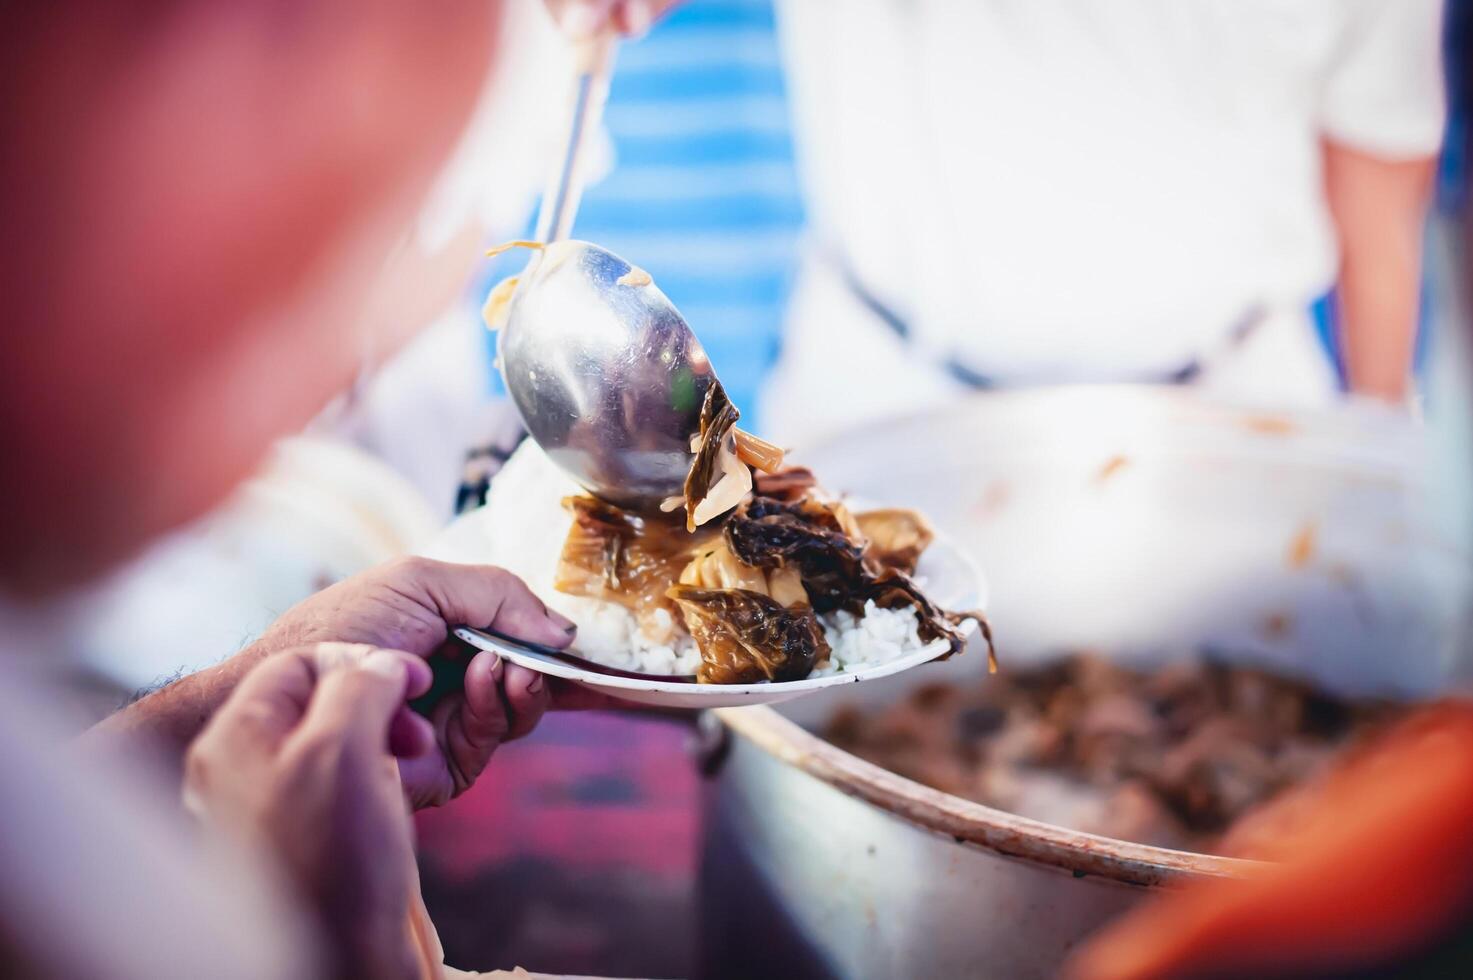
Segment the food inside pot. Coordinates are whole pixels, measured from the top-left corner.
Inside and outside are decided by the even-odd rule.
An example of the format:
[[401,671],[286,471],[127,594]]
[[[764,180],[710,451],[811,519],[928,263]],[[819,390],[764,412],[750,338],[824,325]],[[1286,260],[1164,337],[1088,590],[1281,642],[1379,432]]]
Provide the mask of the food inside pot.
[[1231,849],[1255,822],[1246,819],[1283,791],[1323,773],[1335,755],[1400,714],[1401,708],[1385,702],[1343,700],[1265,671],[1191,658],[1148,672],[1129,670],[1095,655],[1078,655],[1041,668],[1007,671],[975,684],[929,684],[883,710],[841,709],[830,718],[825,735],[839,747],[897,773],[949,793],[1026,816],[1101,835],[1164,846],[1196,850]]

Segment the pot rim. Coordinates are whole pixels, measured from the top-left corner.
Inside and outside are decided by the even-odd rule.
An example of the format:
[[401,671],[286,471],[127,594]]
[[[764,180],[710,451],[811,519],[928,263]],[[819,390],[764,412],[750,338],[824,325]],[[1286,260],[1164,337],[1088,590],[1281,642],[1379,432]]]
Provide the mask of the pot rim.
[[1079,877],[1094,876],[1136,886],[1174,886],[1205,878],[1241,878],[1265,866],[1263,862],[1170,849],[1081,832],[996,809],[928,787],[859,758],[813,734],[766,705],[716,709],[714,713],[725,726],[781,762],[787,763],[852,797],[860,799],[918,827],[1007,856],[1059,869]]

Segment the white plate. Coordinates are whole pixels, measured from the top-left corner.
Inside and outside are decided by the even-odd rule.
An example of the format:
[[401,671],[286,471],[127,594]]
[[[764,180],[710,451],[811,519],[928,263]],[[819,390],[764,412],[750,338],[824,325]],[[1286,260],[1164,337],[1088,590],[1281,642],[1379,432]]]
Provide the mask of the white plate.
[[[456,636],[473,646],[490,650],[512,662],[538,672],[572,681],[582,686],[631,702],[668,707],[711,708],[777,703],[838,686],[887,677],[935,659],[936,653],[923,651],[862,670],[787,682],[734,685],[678,683],[611,676],[560,663],[550,663],[486,637],[456,630]],[[922,581],[927,596],[943,608],[958,610],[981,609],[985,601],[985,584],[980,570],[954,543],[939,534],[918,563],[917,578]],[[978,635],[974,626],[966,641],[969,649]],[[970,655],[985,655],[984,651],[970,651]]]

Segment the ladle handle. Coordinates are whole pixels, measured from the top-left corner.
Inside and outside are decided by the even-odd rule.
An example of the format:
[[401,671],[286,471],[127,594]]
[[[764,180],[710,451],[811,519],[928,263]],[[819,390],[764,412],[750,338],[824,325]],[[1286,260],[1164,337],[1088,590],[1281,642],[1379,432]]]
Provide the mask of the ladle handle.
[[582,178],[580,167],[586,143],[599,124],[606,99],[616,40],[613,31],[604,31],[575,43],[576,82],[569,138],[560,166],[554,173],[544,193],[539,213],[535,238],[544,244],[569,238],[582,193]]

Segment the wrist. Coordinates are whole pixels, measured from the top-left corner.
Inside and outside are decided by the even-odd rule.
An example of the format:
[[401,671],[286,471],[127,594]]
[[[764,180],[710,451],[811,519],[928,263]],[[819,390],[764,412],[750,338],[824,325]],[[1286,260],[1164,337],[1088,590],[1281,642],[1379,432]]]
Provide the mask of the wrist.
[[1409,377],[1397,380],[1385,380],[1378,382],[1357,382],[1352,380],[1349,386],[1349,395],[1365,402],[1407,412],[1415,416],[1419,416],[1421,407],[1421,395],[1413,379]]
[[188,675],[129,704],[92,727],[82,735],[83,744],[132,744],[140,741],[180,756],[248,671],[269,653],[258,641],[216,665]]

